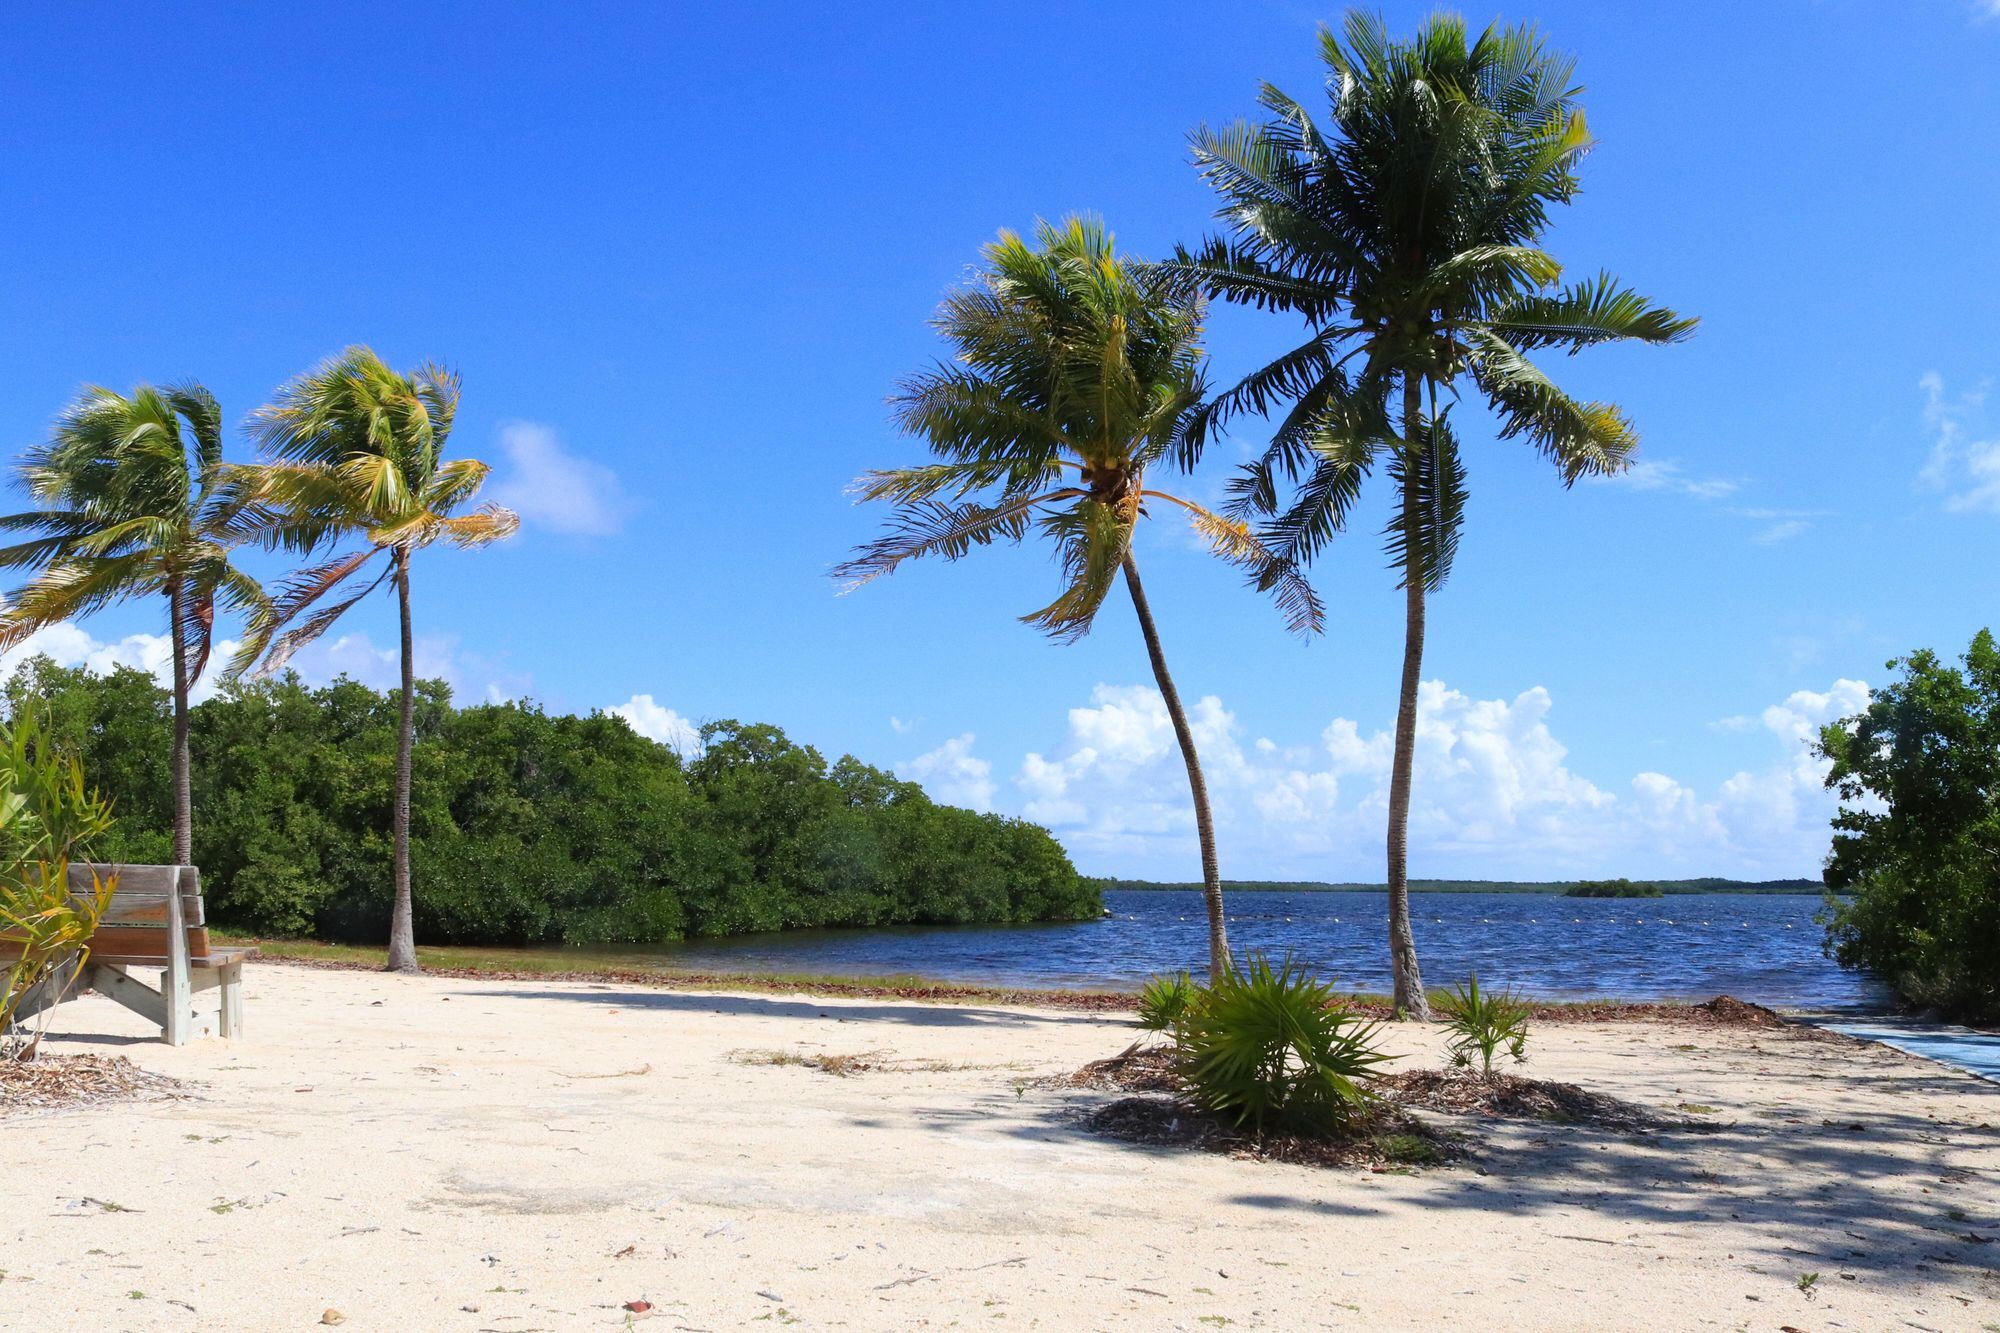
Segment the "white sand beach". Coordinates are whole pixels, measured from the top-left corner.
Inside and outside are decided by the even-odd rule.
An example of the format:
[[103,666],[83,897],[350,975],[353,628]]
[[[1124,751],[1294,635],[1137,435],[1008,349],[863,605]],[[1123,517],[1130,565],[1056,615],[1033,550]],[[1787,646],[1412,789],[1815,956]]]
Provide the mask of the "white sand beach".
[[[1119,1051],[1132,1035],[1116,1015],[569,983],[419,978],[261,963],[247,972],[248,1039],[171,1048],[144,1039],[141,1021],[95,996],[62,1007],[55,1052],[115,1052],[195,1086],[188,1100],[87,1106],[10,1117],[0,1177],[0,1329],[305,1330],[333,1320],[353,1331],[838,1328],[1979,1330],[2000,1322],[2000,1087],[1896,1052],[1788,1030],[1623,1021],[1540,1025],[1527,1072],[1714,1121],[1712,1132],[1638,1135],[1531,1123],[1460,1122],[1480,1144],[1474,1161],[1410,1174],[1321,1169],[1122,1144],[1083,1131],[1076,1112],[1109,1094],[1028,1085]],[[874,1054],[895,1067],[844,1077],[746,1054]],[[1394,1028],[1401,1067],[1443,1063],[1436,1029]]]

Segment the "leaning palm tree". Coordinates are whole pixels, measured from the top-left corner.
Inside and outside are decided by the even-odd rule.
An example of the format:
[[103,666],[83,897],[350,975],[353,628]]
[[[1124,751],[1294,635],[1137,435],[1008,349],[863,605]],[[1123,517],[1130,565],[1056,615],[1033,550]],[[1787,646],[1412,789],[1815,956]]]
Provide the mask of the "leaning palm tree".
[[1179,447],[1190,456],[1239,412],[1278,417],[1267,451],[1236,481],[1231,513],[1265,512],[1274,572],[1308,564],[1345,524],[1363,481],[1379,462],[1398,491],[1386,545],[1406,598],[1406,635],[1392,770],[1387,845],[1391,953],[1396,1010],[1416,1018],[1429,1016],[1408,912],[1407,834],[1427,598],[1450,573],[1466,503],[1465,472],[1449,405],[1465,390],[1496,414],[1500,439],[1524,438],[1555,464],[1565,485],[1625,468],[1637,435],[1615,405],[1572,400],[1527,355],[1622,340],[1664,344],[1685,338],[1694,326],[1605,276],[1563,287],[1560,265],[1539,246],[1552,205],[1568,203],[1578,191],[1577,163],[1591,146],[1568,59],[1550,52],[1533,29],[1489,27],[1472,41],[1461,18],[1436,14],[1407,42],[1392,41],[1378,18],[1350,13],[1342,39],[1322,30],[1332,121],[1324,133],[1300,104],[1267,84],[1259,100],[1272,119],[1194,133],[1195,165],[1218,195],[1230,233],[1165,266],[1223,299],[1302,317],[1309,337],[1192,416]]
[[[1111,234],[1097,221],[1073,217],[1059,225],[1039,224],[1034,247],[1010,231],[984,248],[985,270],[976,283],[946,298],[934,323],[954,348],[957,360],[904,380],[893,402],[899,426],[926,441],[940,463],[867,473],[858,484],[859,496],[896,505],[887,535],[858,549],[835,573],[857,587],[917,557],[962,558],[975,547],[1022,540],[1035,530],[1055,544],[1063,586],[1055,601],[1021,618],[1063,642],[1086,635],[1115,580],[1122,577],[1135,609],[1153,672],[1185,762],[1200,845],[1213,977],[1230,969],[1212,816],[1194,736],[1168,668],[1131,545],[1150,500],[1180,508],[1218,555],[1262,577],[1269,559],[1247,524],[1148,485],[1148,471],[1163,461],[1203,394],[1202,301],[1187,283],[1117,256]],[[1290,571],[1271,571],[1266,579],[1295,631],[1317,630],[1322,612],[1310,588]]]
[[[490,469],[482,461],[442,458],[460,396],[460,379],[451,371],[429,363],[408,375],[389,368],[367,347],[354,347],[290,382],[251,417],[251,429],[269,458],[245,485],[246,512],[266,544],[310,556],[359,536],[363,544],[293,574],[253,624],[235,669],[277,670],[295,651],[323,634],[344,612],[388,582],[397,597],[400,626],[401,694],[392,819],[394,896],[387,963],[391,971],[416,971],[409,855],[414,678],[410,577],[412,555],[439,540],[470,548],[506,538],[519,526],[514,512],[489,503],[465,514],[453,514],[476,495]],[[387,557],[366,579],[378,555]]]
[[159,388],[141,385],[128,397],[102,387],[88,387],[57,421],[49,441],[30,450],[18,468],[19,482],[41,508],[0,518],[0,530],[35,535],[0,550],[0,566],[30,575],[0,613],[0,650],[17,644],[37,630],[132,597],[165,598],[172,658],[173,733],[171,766],[174,801],[172,855],[177,863],[191,863],[192,820],[189,751],[189,694],[211,654],[217,606],[255,616],[267,605],[258,583],[231,563],[230,551],[243,540],[232,495],[232,468],[223,461],[221,414],[216,398],[197,383]]

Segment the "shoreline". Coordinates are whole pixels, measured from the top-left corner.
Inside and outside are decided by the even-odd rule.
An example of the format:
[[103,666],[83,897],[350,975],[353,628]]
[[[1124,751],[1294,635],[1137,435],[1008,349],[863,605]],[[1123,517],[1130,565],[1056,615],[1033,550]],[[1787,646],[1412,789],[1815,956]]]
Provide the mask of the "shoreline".
[[[511,955],[475,947],[419,946],[423,974],[449,978],[523,981],[606,982],[693,993],[787,993],[939,1003],[973,1002],[1014,1007],[1121,1013],[1136,1009],[1138,989],[1005,987],[959,982],[916,975],[886,976],[695,971],[605,965],[581,967],[551,954],[549,966],[520,967]],[[1798,1017],[1812,1011],[1775,1009],[1723,995],[1706,1000],[1630,1000],[1605,997],[1559,1000],[1530,999],[1533,1020],[1547,1022],[1652,1021],[1747,1027],[1799,1026]],[[291,966],[370,972],[381,972],[387,957],[383,949],[312,941],[272,941],[217,933],[219,945],[256,945],[262,961]],[[1377,992],[1343,992],[1343,997],[1359,1014],[1378,1019],[1391,1016],[1391,998]],[[1893,1016],[1893,1009],[1840,1011],[1857,1020]]]

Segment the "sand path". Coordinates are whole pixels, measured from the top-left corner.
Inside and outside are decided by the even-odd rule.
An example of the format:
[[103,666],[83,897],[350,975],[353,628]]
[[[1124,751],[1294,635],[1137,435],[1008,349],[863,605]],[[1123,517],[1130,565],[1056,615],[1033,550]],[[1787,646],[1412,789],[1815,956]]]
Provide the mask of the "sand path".
[[[1541,1026],[1530,1071],[1655,1106],[1712,1106],[1713,1132],[1638,1135],[1537,1125],[1481,1123],[1478,1163],[1412,1175],[1322,1170],[1126,1146],[1081,1132],[1074,1111],[1100,1095],[1025,1085],[1119,1050],[1131,1033],[1113,1018],[1020,1009],[422,978],[255,963],[245,976],[250,1039],[172,1049],[139,1039],[140,1022],[96,996],[63,1006],[54,1050],[115,1052],[199,1085],[196,1099],[13,1116],[0,1123],[0,1329],[308,1330],[333,1308],[351,1331],[808,1328],[1481,1329],[2000,1329],[2000,1239],[2000,1192],[2000,1088],[1898,1053],[1790,1032],[1634,1023]],[[758,1056],[878,1052],[901,1067],[844,1078]],[[1417,1064],[1441,1064],[1436,1031],[1396,1029],[1391,1041]]]

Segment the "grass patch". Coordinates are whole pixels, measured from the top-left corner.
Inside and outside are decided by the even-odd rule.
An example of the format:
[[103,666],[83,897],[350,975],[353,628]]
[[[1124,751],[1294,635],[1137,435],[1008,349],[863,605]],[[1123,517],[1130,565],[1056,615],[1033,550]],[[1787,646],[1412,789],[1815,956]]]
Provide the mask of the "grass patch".
[[747,1049],[728,1053],[727,1058],[738,1064],[778,1067],[803,1067],[836,1077],[846,1077],[875,1072],[898,1073],[951,1072],[973,1069],[1010,1068],[1014,1066],[970,1065],[935,1059],[895,1059],[884,1049],[852,1053],[810,1053],[772,1049]]

